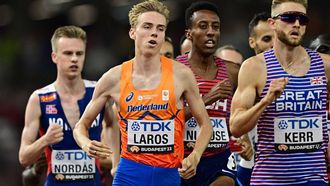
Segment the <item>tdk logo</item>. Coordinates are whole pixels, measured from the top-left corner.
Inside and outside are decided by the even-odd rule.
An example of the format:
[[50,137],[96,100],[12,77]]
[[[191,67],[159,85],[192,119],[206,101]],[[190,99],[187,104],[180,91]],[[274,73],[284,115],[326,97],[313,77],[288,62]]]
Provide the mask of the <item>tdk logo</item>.
[[288,122],[290,122],[292,126],[292,129],[294,129],[298,127],[300,129],[315,128],[319,128],[319,125],[318,127],[317,123],[319,119],[302,119],[300,120],[288,120]]
[[187,126],[191,128],[195,128],[197,125],[197,123],[195,119],[193,118],[189,119],[187,122]]
[[293,119],[281,120],[278,124],[279,129],[280,129],[284,130],[288,128],[293,129],[305,129],[316,128],[320,128],[320,126],[318,125],[320,122],[318,118],[305,118],[301,119]]
[[223,123],[224,120],[216,118],[211,118],[211,121],[213,128],[226,128],[222,125],[225,125],[224,121]]
[[135,131],[141,130],[144,131],[154,131],[152,132],[159,131],[171,131],[170,125],[171,123],[171,121],[152,121],[142,121],[140,122],[133,122],[132,126],[132,130]]
[[73,152],[69,152],[67,151],[63,153],[66,155],[66,156],[68,160],[84,160],[91,159],[87,154],[87,153],[83,151]]
[[140,129],[140,124],[139,126],[138,122],[134,121],[136,122],[133,122],[131,127],[133,131],[139,131]]
[[58,160],[84,160],[91,159],[87,154],[86,152],[76,151],[67,151],[63,152],[57,152],[55,156],[55,159]]
[[60,152],[58,152],[55,157],[57,160],[62,160],[66,157],[64,157],[64,153]]
[[131,91],[130,94],[126,97],[125,101],[127,102],[131,101],[134,95],[133,91],[132,93]]
[[278,125],[278,128],[283,130],[288,128],[288,125],[286,121],[285,120],[281,120]]

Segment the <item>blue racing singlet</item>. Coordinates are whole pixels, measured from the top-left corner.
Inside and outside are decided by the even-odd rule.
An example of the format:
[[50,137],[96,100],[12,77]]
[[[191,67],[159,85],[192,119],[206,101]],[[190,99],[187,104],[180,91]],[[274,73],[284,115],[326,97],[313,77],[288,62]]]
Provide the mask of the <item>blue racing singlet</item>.
[[281,96],[268,106],[260,117],[257,124],[257,132],[258,138],[256,156],[256,163],[252,174],[251,185],[273,185],[271,186],[298,184],[304,185],[309,182],[318,182],[327,183],[326,166],[325,156],[328,145],[326,105],[327,94],[326,83],[326,79],[323,62],[319,55],[314,51],[306,49],[310,58],[310,67],[307,73],[302,76],[297,76],[286,73],[278,61],[274,53],[274,50],[270,50],[264,53],[267,70],[267,80],[261,98],[265,96],[272,80],[281,77],[288,77],[289,80]]
[[[73,131],[64,113],[59,95],[55,89],[54,84],[49,85],[36,91],[39,96],[41,111],[41,119],[40,134],[41,136],[45,134],[50,124],[55,123],[59,124],[62,126],[64,134],[64,139],[58,143],[48,146],[45,151],[48,164],[47,178],[45,184],[48,186],[54,185],[77,186],[88,186],[101,185],[100,168],[99,161],[89,157],[77,144],[73,137]],[[83,99],[79,100],[78,103],[80,111],[80,116],[81,116],[92,97],[96,82],[84,80],[86,90]],[[89,135],[90,139],[100,141],[101,135],[103,115],[104,115],[104,109],[97,117],[89,130]]]

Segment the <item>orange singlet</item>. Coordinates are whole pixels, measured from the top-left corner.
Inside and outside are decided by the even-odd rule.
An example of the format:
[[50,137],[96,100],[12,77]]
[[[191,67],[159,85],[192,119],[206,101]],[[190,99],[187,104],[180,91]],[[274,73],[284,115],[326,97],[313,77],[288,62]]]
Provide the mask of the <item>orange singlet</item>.
[[158,87],[152,90],[139,90],[135,89],[132,80],[132,73],[133,61],[131,60],[122,64],[121,80],[120,85],[120,101],[119,99],[120,109],[119,113],[122,148],[121,156],[124,158],[148,165],[166,168],[172,168],[179,167],[183,158],[184,152],[183,138],[184,132],[184,114],[183,109],[178,109],[176,105],[176,100],[174,92],[174,86],[172,60],[161,56],[161,61],[162,75],[160,83]]

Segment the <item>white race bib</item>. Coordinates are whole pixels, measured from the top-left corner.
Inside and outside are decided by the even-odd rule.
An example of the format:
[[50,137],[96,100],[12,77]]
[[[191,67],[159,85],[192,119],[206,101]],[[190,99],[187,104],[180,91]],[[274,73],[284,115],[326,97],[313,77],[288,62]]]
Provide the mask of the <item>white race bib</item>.
[[[229,142],[229,137],[227,124],[225,118],[214,117],[210,117],[211,123],[213,127],[213,134],[210,141],[208,145],[208,148],[215,149],[215,150],[223,147]],[[185,145],[186,148],[193,148],[198,135],[200,129],[196,120],[192,117],[186,122],[185,129],[185,133],[184,137]]]
[[289,118],[274,118],[274,134],[275,150],[279,151],[288,152],[307,152],[316,150],[320,148],[323,140],[322,117],[293,117]]
[[127,147],[129,152],[138,153],[165,153],[174,152],[174,133],[175,129],[174,120],[128,120],[128,124],[127,129],[128,140]]
[[51,160],[52,169],[52,173],[55,174],[55,178],[59,181],[76,180],[80,180],[93,179],[96,171],[95,163],[95,159],[88,156],[87,153],[82,150],[52,150]]

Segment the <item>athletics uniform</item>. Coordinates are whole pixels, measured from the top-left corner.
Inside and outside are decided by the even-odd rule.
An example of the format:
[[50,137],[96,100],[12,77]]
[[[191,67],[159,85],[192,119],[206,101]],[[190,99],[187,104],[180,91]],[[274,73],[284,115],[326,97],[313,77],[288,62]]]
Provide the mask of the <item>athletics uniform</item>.
[[[210,117],[213,128],[213,135],[207,148],[204,152],[197,168],[196,175],[192,178],[187,180],[182,178],[182,185],[208,185],[214,181],[217,177],[225,175],[231,177],[235,180],[236,178],[236,164],[233,156],[228,148],[229,139],[229,125],[230,107],[232,96],[230,96],[226,99],[222,100],[218,100],[214,103],[212,105],[206,106],[207,111]],[[195,74],[196,79],[198,84],[201,96],[208,93],[214,85],[225,79],[229,79],[228,75],[226,72],[226,65],[221,59],[214,56],[214,60],[218,70],[216,76],[213,80],[207,80]],[[197,136],[199,129],[198,125],[195,119],[192,116],[186,123],[184,135],[185,155],[186,157],[192,152]],[[177,56],[177,60],[190,68],[192,68],[188,60],[188,54]]]
[[[330,110],[329,101],[328,99],[327,106],[328,106],[327,109],[327,119],[328,133],[329,138],[330,136]],[[330,179],[330,164],[329,162],[330,158],[329,160],[330,157],[327,157],[327,171],[328,179]],[[329,149],[328,150],[329,152]]]
[[120,98],[119,102],[120,108],[119,114],[122,146],[121,158],[114,178],[113,185],[180,185],[180,177],[178,171],[182,161],[184,152],[183,141],[184,115],[183,109],[179,110],[176,105],[176,100],[174,92],[174,85],[172,67],[172,60],[161,56],[162,76],[158,87],[152,90],[137,90],[132,83],[132,72],[133,60],[122,63],[122,70],[120,84]]
[[312,185],[325,186],[327,182],[325,155],[328,145],[326,105],[327,94],[326,81],[323,62],[318,54],[312,50],[306,49],[310,57],[310,68],[304,76],[296,76],[286,73],[277,60],[273,49],[263,53],[266,60],[267,74],[267,80],[260,99],[266,95],[271,81],[276,78],[284,77],[288,77],[289,80],[282,95],[267,107],[259,119],[257,125],[257,134],[258,136],[255,167],[254,167],[251,180],[251,185],[270,185],[275,186],[302,185],[307,186]]
[[[49,85],[36,91],[39,96],[41,111],[41,121],[40,134],[44,135],[51,123],[56,123],[62,126],[64,135],[64,139],[58,143],[48,146],[45,151],[46,157],[48,164],[47,176],[45,186],[57,185],[74,186],[74,185],[87,186],[101,185],[100,170],[100,165],[98,161],[93,158],[90,158],[77,144],[73,137],[73,130],[68,122],[61,104],[60,98],[53,84]],[[84,80],[86,92],[83,99],[79,100],[78,103],[80,111],[80,115],[82,115],[87,105],[91,99],[95,86],[95,82]],[[100,136],[102,128],[102,123],[104,112],[103,110],[97,117],[89,130],[89,135],[90,139],[100,141]]]

